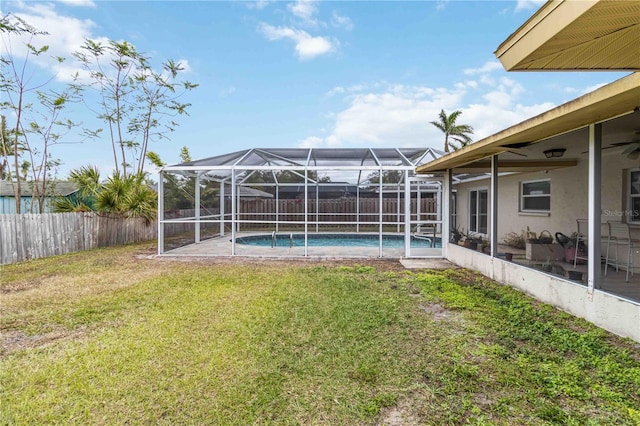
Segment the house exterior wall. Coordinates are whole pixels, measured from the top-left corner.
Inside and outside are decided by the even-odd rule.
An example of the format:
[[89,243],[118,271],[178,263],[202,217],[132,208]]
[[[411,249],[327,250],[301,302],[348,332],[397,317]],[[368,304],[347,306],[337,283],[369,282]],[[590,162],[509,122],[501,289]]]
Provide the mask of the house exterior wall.
[[[514,174],[500,177],[498,187],[498,241],[502,242],[507,234],[511,232],[519,233],[528,228],[537,233],[547,229],[553,236],[557,231],[569,236],[577,230],[576,219],[588,217],[587,181],[588,171],[588,162],[585,158],[574,167],[528,173]],[[618,154],[611,154],[602,156],[602,166],[601,203],[602,209],[601,222],[618,221],[628,212],[629,207],[626,200],[627,188],[626,177],[629,169],[640,167],[640,161],[630,159]],[[551,205],[549,214],[520,212],[520,182],[525,181],[538,180],[549,179],[551,183]],[[469,218],[469,191],[479,188],[489,188],[490,178],[457,184],[457,222],[461,229],[468,230]],[[640,225],[630,225],[632,238],[640,239]],[[640,249],[634,249],[634,264],[640,267]],[[627,252],[625,247],[619,247],[619,258],[626,260]],[[603,224],[602,229],[603,241],[606,241],[607,227]],[[606,244],[602,248],[605,256]],[[489,204],[492,197],[489,193]]]
[[476,251],[466,249],[453,244],[447,244],[447,259],[454,263],[467,268],[473,269],[501,283],[509,285],[541,301],[555,306],[571,314],[585,319],[600,327],[619,335],[631,338],[640,342],[640,304],[624,300],[597,289],[590,295],[585,286],[567,281],[551,275],[510,262],[484,255]]
[[[16,202],[15,197],[0,196],[0,214],[16,214]],[[31,213],[32,198],[27,196],[22,196],[20,204],[22,213]],[[44,209],[44,213],[53,212],[51,207],[52,203],[49,199],[45,203]],[[38,200],[35,200],[35,204],[33,209],[33,213],[39,213],[38,206]]]

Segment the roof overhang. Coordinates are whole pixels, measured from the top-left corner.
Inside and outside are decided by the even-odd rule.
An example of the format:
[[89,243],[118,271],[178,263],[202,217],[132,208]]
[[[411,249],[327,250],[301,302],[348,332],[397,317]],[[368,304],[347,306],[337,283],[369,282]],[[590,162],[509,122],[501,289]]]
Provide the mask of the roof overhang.
[[528,20],[499,46],[495,53],[507,71],[558,70],[583,70],[636,71],[640,70],[640,49],[637,44],[640,39],[640,0],[549,0]]
[[640,72],[632,74],[555,108],[504,130],[421,166],[416,169],[417,173],[424,174],[456,168],[496,154],[510,150],[507,145],[521,143],[535,143],[551,137],[584,127],[590,124],[602,122],[631,112],[640,106]]

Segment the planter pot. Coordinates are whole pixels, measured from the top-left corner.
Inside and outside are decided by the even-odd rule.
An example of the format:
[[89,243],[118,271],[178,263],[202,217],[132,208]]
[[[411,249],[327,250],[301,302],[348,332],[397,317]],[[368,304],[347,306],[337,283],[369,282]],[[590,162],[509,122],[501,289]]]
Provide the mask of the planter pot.
[[544,264],[540,266],[540,269],[545,272],[551,272],[552,270],[552,265],[546,265]]
[[581,281],[582,279],[583,274],[581,271],[569,270],[568,273],[568,277],[570,280]]
[[565,252],[563,248],[558,244],[551,244],[533,243],[527,242],[525,249],[526,251],[525,256],[527,260],[533,260],[546,261],[547,259],[552,260],[562,260],[565,256]]
[[479,244],[477,245],[477,249],[479,252],[483,252],[484,248],[484,245],[483,244]]
[[487,254],[491,254],[491,247],[489,246],[485,246],[483,250],[484,253]]
[[472,248],[472,244],[471,241],[465,241],[463,244],[464,247],[467,248]]
[[470,247],[472,250],[476,250],[478,245],[477,243],[473,242],[470,243]]
[[513,253],[505,253],[505,259],[508,261],[512,261],[513,259]]
[[[564,260],[569,263],[573,263],[576,255],[576,250],[575,246],[570,248],[565,248],[564,251]],[[584,259],[578,259],[577,264],[585,264],[585,263]]]

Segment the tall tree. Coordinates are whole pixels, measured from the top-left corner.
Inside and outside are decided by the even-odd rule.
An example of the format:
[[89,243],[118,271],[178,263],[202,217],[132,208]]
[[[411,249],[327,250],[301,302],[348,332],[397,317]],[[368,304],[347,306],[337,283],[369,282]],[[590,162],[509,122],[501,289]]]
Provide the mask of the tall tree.
[[[462,111],[457,110],[448,115],[446,114],[444,110],[441,110],[438,121],[433,121],[430,123],[443,132],[445,136],[444,145],[444,152],[450,152],[450,146],[454,151],[467,145],[473,141],[469,135],[473,134],[473,127],[465,124],[455,124]],[[461,146],[456,146],[452,141],[459,143]]]
[[[74,55],[91,79],[90,86],[97,90],[98,97],[97,108],[92,108],[100,119],[106,123],[111,144],[115,170],[125,178],[132,173],[143,173],[150,141],[164,139],[179,124],[173,119],[178,115],[186,114],[190,104],[179,102],[180,95],[198,86],[187,81],[180,81],[179,77],[185,68],[179,63],[170,59],[162,64],[162,71],[158,72],[150,65],[150,58],[138,52],[134,46],[126,41],[118,42],[110,40],[107,44],[87,39],[82,47]],[[98,138],[100,130],[93,133]]]
[[[61,136],[76,125],[62,116],[67,105],[75,99],[79,87],[73,84],[65,86],[61,91],[43,90],[54,78],[54,76],[36,82],[33,77],[35,73],[31,66],[34,58],[45,55],[48,50],[48,45],[35,46],[35,39],[47,34],[37,30],[18,17],[9,14],[0,17],[0,34],[2,41],[2,54],[0,61],[2,68],[0,75],[0,107],[10,113],[3,117],[12,121],[10,126],[3,125],[1,151],[4,175],[12,181],[16,203],[16,213],[21,213],[21,201],[23,182],[28,180],[33,193],[33,199],[40,202],[31,202],[31,212],[37,204],[41,213],[44,207],[44,200],[49,188],[49,176],[60,161],[52,157],[51,147],[58,142]],[[26,36],[27,41],[14,48],[12,41],[13,36]],[[52,60],[63,62],[64,58],[56,57]]]

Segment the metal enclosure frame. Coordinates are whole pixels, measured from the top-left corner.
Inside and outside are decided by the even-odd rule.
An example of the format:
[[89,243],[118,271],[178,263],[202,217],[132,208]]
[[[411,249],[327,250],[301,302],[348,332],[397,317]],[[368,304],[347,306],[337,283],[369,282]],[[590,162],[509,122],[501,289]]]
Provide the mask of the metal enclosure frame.
[[[255,148],[164,167],[159,172],[158,197],[158,254],[172,254],[165,247],[165,225],[180,223],[194,225],[194,244],[202,243],[200,229],[203,224],[219,223],[218,237],[226,237],[228,228],[231,238],[230,252],[226,255],[237,256],[236,240],[243,226],[260,224],[272,227],[274,237],[285,226],[297,225],[304,236],[304,257],[309,256],[308,235],[320,232],[320,227],[354,225],[356,233],[362,233],[365,226],[379,239],[377,257],[384,257],[383,235],[391,233],[404,236],[405,246],[403,257],[442,257],[442,250],[423,253],[411,252],[411,240],[422,225],[428,225],[440,235],[442,231],[442,211],[441,202],[442,180],[440,176],[414,178],[416,167],[440,157],[443,152],[428,148],[358,148],[338,149],[290,148],[270,149]],[[171,173],[194,179],[195,186],[194,216],[168,219],[165,215],[165,189],[164,180]],[[355,220],[325,221],[317,208],[321,189],[349,187],[356,202]],[[239,205],[244,192],[253,191],[260,187],[273,192],[268,195],[275,198],[275,221],[268,223],[245,219]],[[295,220],[282,221],[283,213],[278,210],[280,192],[287,187],[298,187],[305,211]],[[201,214],[201,182],[214,182],[219,198],[219,212],[215,214]],[[422,192],[432,192],[437,200],[437,216],[425,219],[419,208],[412,213],[410,199],[415,192],[418,206]],[[361,194],[364,190],[377,193],[377,221],[364,221],[362,217],[374,215],[360,211]],[[397,208],[391,221],[389,212],[383,212],[383,199],[394,198]],[[278,181],[281,172],[287,172],[296,182]],[[267,176],[273,180],[267,182],[251,182],[252,176]],[[316,210],[310,212],[309,205],[315,202]]]

